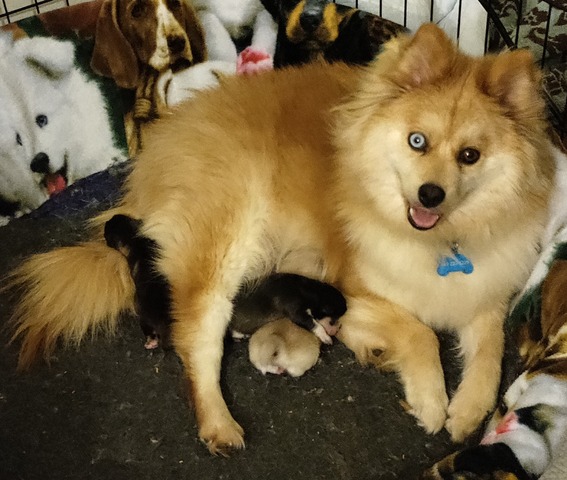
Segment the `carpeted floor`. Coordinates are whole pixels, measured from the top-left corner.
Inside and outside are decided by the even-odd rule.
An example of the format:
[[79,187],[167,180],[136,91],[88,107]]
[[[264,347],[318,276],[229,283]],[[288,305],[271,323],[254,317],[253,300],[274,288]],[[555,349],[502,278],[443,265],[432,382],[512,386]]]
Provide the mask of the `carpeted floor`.
[[[433,437],[426,435],[401,408],[402,390],[394,374],[385,374],[359,366],[347,349],[338,344],[323,351],[320,362],[302,378],[262,376],[248,361],[246,343],[227,343],[223,376],[223,387],[231,412],[246,430],[247,449],[228,459],[212,457],[198,440],[193,417],[187,403],[180,362],[172,351],[147,352],[143,347],[143,337],[135,320],[126,318],[116,338],[97,338],[76,349],[59,349],[50,366],[42,363],[28,373],[16,373],[17,343],[3,349],[0,366],[0,480],[72,480],[219,479],[242,480],[269,478],[318,480],[412,479],[432,463],[453,450],[445,431]],[[84,239],[84,219],[116,200],[123,171],[112,171],[87,178],[46,204],[36,214],[13,221],[0,229],[0,272],[7,272],[26,255]],[[3,292],[0,296],[0,322],[5,325],[10,315],[10,298]],[[448,376],[454,384],[457,376],[453,367]],[[9,337],[5,330],[1,338],[3,344]]]

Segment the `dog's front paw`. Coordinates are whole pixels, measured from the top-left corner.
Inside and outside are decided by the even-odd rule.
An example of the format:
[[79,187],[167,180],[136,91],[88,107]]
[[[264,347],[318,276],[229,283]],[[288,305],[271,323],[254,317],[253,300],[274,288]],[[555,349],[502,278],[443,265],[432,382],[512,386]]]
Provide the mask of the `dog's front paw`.
[[448,398],[443,384],[436,387],[432,384],[427,386],[423,385],[406,385],[406,403],[404,406],[407,412],[416,417],[418,424],[424,428],[427,433],[433,434],[438,432],[443,428],[447,415]]
[[450,434],[453,442],[462,442],[477,429],[482,421],[492,408],[495,401],[479,392],[475,395],[464,395],[462,391],[458,391],[448,407],[448,418],[445,427]]
[[240,425],[232,418],[228,419],[223,418],[222,421],[217,421],[202,425],[199,430],[199,437],[206,446],[211,454],[227,457],[236,450],[240,450],[245,448],[244,435],[244,431]]
[[273,68],[273,58],[266,52],[264,50],[252,47],[246,47],[239,55],[237,59],[237,74],[254,74],[274,69]]

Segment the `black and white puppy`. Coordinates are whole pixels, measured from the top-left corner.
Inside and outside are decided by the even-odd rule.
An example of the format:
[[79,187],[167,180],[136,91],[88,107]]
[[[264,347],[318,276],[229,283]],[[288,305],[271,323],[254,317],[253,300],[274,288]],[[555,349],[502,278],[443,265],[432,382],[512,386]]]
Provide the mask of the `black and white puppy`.
[[[295,274],[287,273],[274,273],[252,286],[243,287],[234,301],[235,307],[230,327],[235,337],[248,336],[270,321],[284,317],[306,330],[310,331],[324,343],[331,344],[332,338],[339,330],[339,319],[347,310],[346,300],[339,290],[329,284]],[[120,251],[127,258],[136,290],[136,304],[142,330],[146,336],[145,348],[150,349],[156,348],[161,342],[163,346],[167,346],[171,317],[170,313],[171,303],[170,287],[168,281],[155,267],[155,260],[160,251],[156,242],[138,233],[142,222],[124,215],[116,215],[105,224],[104,233],[107,245]]]
[[245,334],[251,334],[267,322],[277,318],[286,317],[299,326],[315,334],[323,343],[332,344],[332,337],[338,332],[339,326],[338,320],[346,311],[347,307],[345,297],[332,285],[296,274],[286,273],[273,273],[252,288],[248,287],[243,288],[235,300],[235,308],[231,325],[231,330]]
[[135,285],[136,306],[141,328],[146,338],[145,349],[152,349],[157,348],[161,342],[162,347],[167,347],[169,343],[169,327],[171,323],[171,317],[170,313],[171,299],[170,286],[167,280],[155,267],[155,260],[159,252],[159,248],[156,242],[146,237],[139,235],[140,221],[124,215],[116,215],[105,224],[104,235],[108,246],[117,249],[127,258],[130,268],[131,275]]

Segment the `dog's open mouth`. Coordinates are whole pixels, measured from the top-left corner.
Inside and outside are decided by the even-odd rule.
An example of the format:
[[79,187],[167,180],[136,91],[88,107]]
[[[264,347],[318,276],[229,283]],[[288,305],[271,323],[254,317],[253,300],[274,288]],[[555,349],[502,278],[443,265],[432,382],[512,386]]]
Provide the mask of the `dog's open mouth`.
[[415,228],[419,230],[428,230],[434,227],[437,223],[441,217],[441,215],[432,209],[430,209],[420,206],[410,206],[408,210],[408,215],[407,215],[409,223]]
[[45,187],[49,196],[51,197],[61,192],[66,188],[68,183],[66,174],[67,172],[67,163],[59,170],[57,172],[45,174],[43,181]]

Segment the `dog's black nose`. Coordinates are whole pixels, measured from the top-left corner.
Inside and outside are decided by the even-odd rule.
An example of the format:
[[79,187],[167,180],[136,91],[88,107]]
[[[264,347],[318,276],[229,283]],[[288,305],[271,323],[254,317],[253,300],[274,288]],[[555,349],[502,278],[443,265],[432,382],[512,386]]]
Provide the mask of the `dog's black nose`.
[[182,52],[185,48],[185,46],[186,42],[184,38],[180,36],[173,36],[167,38],[167,42],[168,46],[169,49],[172,54],[178,54]]
[[45,174],[49,173],[49,164],[50,160],[47,154],[43,152],[39,152],[41,153],[36,154],[31,163],[30,167],[33,172]]
[[310,33],[316,30],[321,23],[322,19],[322,11],[318,9],[316,10],[311,10],[305,11],[301,14],[300,19],[300,24],[302,28],[303,28],[305,32]]
[[420,186],[418,193],[418,197],[423,206],[427,208],[432,208],[436,207],[442,203],[445,197],[445,191],[439,186],[435,184],[431,183],[427,183]]

